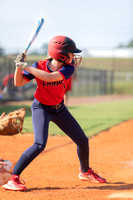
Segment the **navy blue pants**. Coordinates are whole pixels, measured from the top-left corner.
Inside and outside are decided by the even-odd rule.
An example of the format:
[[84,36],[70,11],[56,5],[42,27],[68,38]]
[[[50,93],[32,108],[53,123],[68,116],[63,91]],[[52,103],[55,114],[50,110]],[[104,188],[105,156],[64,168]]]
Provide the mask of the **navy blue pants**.
[[23,153],[18,161],[15,166],[13,172],[14,175],[20,175],[23,170],[29,165],[31,161],[35,158],[43,151],[45,147],[47,142],[48,134],[49,123],[50,121],[54,122],[57,126],[71,138],[77,146],[77,152],[79,159],[82,171],[85,172],[88,170],[89,166],[89,146],[88,139],[84,133],[81,127],[68,110],[64,105],[60,108],[56,110],[48,107],[42,104],[38,101],[35,98],[32,105],[32,120],[34,133],[35,141],[34,139],[34,144],[30,147]]

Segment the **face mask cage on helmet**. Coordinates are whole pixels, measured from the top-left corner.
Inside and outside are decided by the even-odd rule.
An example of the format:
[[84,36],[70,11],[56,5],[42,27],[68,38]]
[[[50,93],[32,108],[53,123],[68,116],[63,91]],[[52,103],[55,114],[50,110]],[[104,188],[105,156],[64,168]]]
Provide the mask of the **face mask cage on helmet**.
[[[71,64],[76,67],[78,67],[80,64],[82,60],[82,56],[75,54],[73,55],[75,56],[73,56]],[[69,60],[68,60],[64,63],[69,64],[70,64]]]

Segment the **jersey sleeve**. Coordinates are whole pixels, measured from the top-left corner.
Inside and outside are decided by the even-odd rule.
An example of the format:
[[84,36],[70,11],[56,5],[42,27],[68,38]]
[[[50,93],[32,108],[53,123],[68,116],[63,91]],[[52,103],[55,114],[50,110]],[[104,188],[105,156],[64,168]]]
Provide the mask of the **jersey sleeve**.
[[[35,78],[35,76],[28,72],[24,70],[23,73],[23,78],[27,80],[28,81],[29,81]],[[34,63],[31,67],[37,68],[37,66],[38,62]]]
[[65,80],[69,79],[72,75],[74,71],[74,66],[72,65],[65,65],[58,71],[63,77],[64,79],[65,77]]

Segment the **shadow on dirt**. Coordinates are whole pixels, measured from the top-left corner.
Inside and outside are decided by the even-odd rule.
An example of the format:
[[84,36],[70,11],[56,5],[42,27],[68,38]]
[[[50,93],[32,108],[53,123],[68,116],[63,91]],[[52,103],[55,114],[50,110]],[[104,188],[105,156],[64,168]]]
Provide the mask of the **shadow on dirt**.
[[77,187],[73,188],[75,187],[70,188],[64,187],[52,187],[36,188],[31,188],[26,190],[26,192],[38,191],[43,190],[60,190],[67,189],[65,190],[69,189],[67,190],[74,189],[78,189],[76,190],[85,189],[91,190],[89,189],[104,190],[119,190],[117,191],[126,190],[132,190],[133,186],[133,184],[128,184],[121,182],[116,182],[114,183],[107,183],[105,186],[105,184],[101,186],[102,185],[98,186],[91,186],[90,188],[90,186],[83,188],[75,188]]
[[84,189],[93,189],[108,190],[129,190],[133,189],[133,184],[128,184],[121,182],[109,183],[109,181],[106,185],[100,186],[95,186],[83,188]]
[[72,142],[74,141],[70,141],[70,142],[56,146],[55,146],[51,148],[49,148],[43,151],[42,154],[45,153],[47,153],[59,148],[61,148],[74,143]]
[[57,187],[47,187],[43,188],[31,188],[26,190],[25,192],[39,191],[42,190],[60,190],[65,189],[69,189],[71,188],[67,188],[63,187],[65,188]]

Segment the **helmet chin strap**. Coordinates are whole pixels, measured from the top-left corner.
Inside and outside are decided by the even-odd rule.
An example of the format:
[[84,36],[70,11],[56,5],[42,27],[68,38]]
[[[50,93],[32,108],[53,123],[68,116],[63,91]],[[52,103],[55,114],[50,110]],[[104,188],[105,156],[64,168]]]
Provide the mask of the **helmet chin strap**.
[[69,63],[70,59],[69,54],[68,57],[65,62],[65,63],[70,64],[70,61]]

